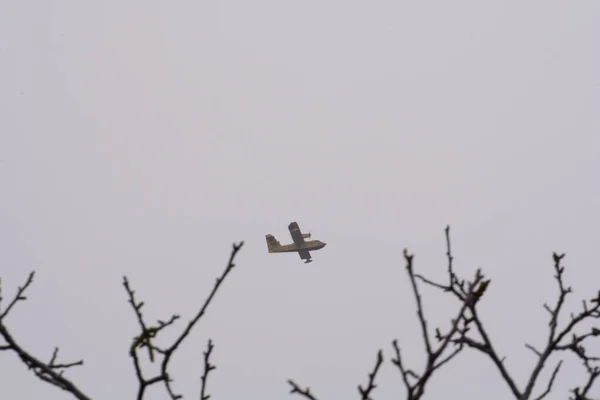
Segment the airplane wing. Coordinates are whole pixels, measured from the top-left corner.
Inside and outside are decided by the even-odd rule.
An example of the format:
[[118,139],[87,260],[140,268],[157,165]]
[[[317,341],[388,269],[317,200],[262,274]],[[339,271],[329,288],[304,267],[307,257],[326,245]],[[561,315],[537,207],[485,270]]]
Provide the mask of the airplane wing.
[[301,259],[308,260],[312,259],[311,258],[311,256],[309,252],[310,251],[302,250],[298,252],[298,253]]
[[303,236],[297,223],[293,222],[289,224],[288,228],[293,240],[296,245],[301,245],[304,241],[304,236]]

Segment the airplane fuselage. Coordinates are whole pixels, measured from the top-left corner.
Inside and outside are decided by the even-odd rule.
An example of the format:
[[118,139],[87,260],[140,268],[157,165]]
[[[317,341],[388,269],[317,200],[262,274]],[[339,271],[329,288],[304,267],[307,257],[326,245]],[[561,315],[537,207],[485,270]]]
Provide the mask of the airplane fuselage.
[[318,240],[312,240],[310,241],[306,241],[298,245],[294,243],[291,244],[281,245],[275,248],[273,248],[271,252],[297,252],[301,250],[310,251],[318,250],[326,246],[326,243],[322,242]]

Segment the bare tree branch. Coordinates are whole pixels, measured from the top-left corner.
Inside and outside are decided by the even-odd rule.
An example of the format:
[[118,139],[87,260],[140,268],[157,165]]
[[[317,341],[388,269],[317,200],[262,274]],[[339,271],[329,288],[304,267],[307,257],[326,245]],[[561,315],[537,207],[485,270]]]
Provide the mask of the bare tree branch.
[[[482,343],[478,343],[471,339],[467,341],[463,340],[469,347],[474,348],[489,356],[490,358],[496,366],[501,375],[516,399],[521,399],[522,394],[511,375],[509,373],[503,362],[503,358],[500,357],[495,349],[489,336],[483,324],[480,319],[474,304],[469,307],[472,315],[468,322],[474,322],[478,332],[482,338]],[[477,343],[477,346],[472,344]]]
[[302,389],[292,380],[288,380],[288,383],[293,387],[290,391],[291,394],[297,393],[307,399],[312,400],[317,400],[317,398],[310,392],[310,388],[308,386],[306,389]]
[[[416,304],[416,311],[425,350],[425,365],[421,371],[417,372],[409,368],[404,361],[397,338],[392,341],[394,356],[390,361],[399,369],[409,400],[421,400],[430,381],[436,371],[446,365],[466,347],[478,351],[490,359],[515,398],[519,400],[544,400],[552,391],[563,362],[559,360],[545,385],[540,389],[536,389],[543,371],[552,355],[559,353],[573,356],[582,362],[587,375],[582,384],[570,390],[570,400],[592,400],[589,394],[600,376],[600,354],[593,354],[588,344],[600,335],[600,291],[591,299],[582,301],[580,311],[562,319],[567,297],[572,293],[572,287],[565,285],[564,276],[565,267],[561,263],[566,255],[553,253],[554,276],[558,289],[556,300],[553,305],[543,304],[544,309],[549,313],[548,334],[542,344],[525,344],[526,348],[534,353],[537,358],[535,364],[525,382],[524,388],[520,389],[504,363],[504,359],[497,350],[477,307],[491,283],[478,268],[471,280],[460,279],[454,268],[450,237],[450,226],[445,229],[447,251],[447,283],[440,283],[415,273],[413,255],[404,250],[405,267]],[[147,324],[142,311],[144,302],[137,299],[127,277],[123,277],[123,284],[141,332],[133,338],[130,353],[138,383],[137,400],[143,400],[147,387],[162,381],[171,400],[177,400],[183,397],[175,392],[172,386],[173,380],[168,371],[169,363],[176,351],[205,314],[220,287],[235,266],[234,259],[245,242],[233,245],[228,263],[199,310],[168,347],[157,346],[154,341],[163,330],[175,324],[180,318],[176,313],[166,320],[159,320],[153,325]],[[91,400],[73,382],[63,376],[68,368],[83,365],[83,361],[58,362],[58,350],[56,346],[48,362],[43,362],[36,358],[19,345],[10,333],[5,321],[18,303],[27,299],[25,293],[32,284],[36,273],[32,272],[24,284],[18,287],[15,295],[2,307],[4,301],[0,284],[0,336],[5,342],[0,344],[0,351],[13,351],[39,379],[64,390],[80,400]],[[429,330],[421,284],[440,290],[459,301],[459,307],[446,330]],[[360,400],[373,400],[372,395],[377,386],[375,382],[384,360],[383,351],[379,349],[374,367],[368,375],[366,386],[358,385]],[[217,368],[210,361],[214,345],[209,338],[204,356],[204,371],[201,377],[200,400],[209,400],[211,396],[207,392],[207,382],[210,371]],[[146,351],[151,364],[159,358],[159,372],[147,379],[143,371],[141,355]],[[307,386],[304,390],[292,380],[288,380],[291,395],[295,393],[308,400],[318,400]],[[583,323],[596,322],[595,327],[583,329]],[[534,398],[534,391],[542,392]]]
[[596,367],[592,367],[586,363],[586,367],[588,374],[588,378],[585,384],[581,387],[577,387],[571,390],[571,392],[574,395],[569,400],[592,400],[591,398],[587,397],[589,392],[596,380],[600,374],[600,368]]
[[[368,376],[369,379],[367,384],[364,388],[360,385],[358,385],[358,391],[361,396],[361,400],[372,400],[371,394],[377,386],[375,383],[375,379],[383,362],[383,353],[381,349],[377,352],[377,359],[373,370]],[[292,394],[296,393],[301,396],[307,399],[312,400],[318,400],[311,392],[309,387],[303,389],[297,384],[292,380],[288,380],[288,382],[291,387],[290,393]]]
[[551,391],[556,377],[559,371],[563,361],[561,359],[557,365],[554,370],[548,383],[546,390],[538,396],[535,400],[541,400],[547,396]]
[[[80,400],[90,400],[90,397],[85,394],[71,381],[64,376],[64,370],[75,366],[84,365],[82,360],[76,362],[66,363],[57,363],[58,347],[54,349],[52,357],[48,363],[44,363],[32,355],[21,346],[17,342],[10,333],[5,323],[6,318],[17,302],[26,300],[24,294],[27,289],[33,282],[35,272],[31,272],[27,280],[23,286],[19,287],[15,296],[9,303],[6,309],[0,315],[0,336],[5,340],[6,344],[0,346],[0,351],[14,351],[22,361],[38,378],[71,394],[76,398]],[[0,295],[0,303],[3,298]]]
[[375,382],[375,378],[377,374],[379,369],[383,362],[383,357],[382,350],[378,350],[377,360],[375,366],[373,370],[369,375],[369,381],[366,388],[361,387],[361,385],[358,386],[358,390],[361,395],[361,400],[372,400],[370,396],[371,392],[376,388]]
[[148,328],[144,320],[141,310],[145,302],[137,302],[135,296],[135,291],[131,288],[127,277],[123,277],[123,284],[128,294],[129,302],[134,310],[138,322],[141,328],[141,333],[134,338],[133,343],[130,349],[130,356],[132,357],[136,374],[138,381],[138,387],[137,400],[142,400],[144,396],[146,388],[153,384],[168,379],[163,375],[158,375],[150,379],[144,378],[137,351],[137,347],[147,347],[149,355],[150,361],[154,362],[154,352],[155,348],[151,343],[150,339],[156,336],[159,331],[172,324],[180,317],[177,315],[173,315],[168,322],[159,321],[158,327]]
[[418,375],[412,371],[407,369],[403,363],[401,355],[401,351],[399,347],[398,343],[395,338],[392,343],[395,351],[396,357],[395,359],[392,359],[392,363],[396,365],[399,368],[403,381],[408,392],[408,399],[412,394],[412,385],[408,378],[419,379]]
[[[464,337],[467,330],[464,316],[467,310],[468,304],[465,300],[471,292],[465,292],[462,285],[458,280],[453,269],[453,261],[449,233],[449,227],[445,229],[446,236],[449,282],[448,286],[436,283],[415,273],[413,265],[413,257],[404,249],[404,255],[406,262],[406,268],[417,305],[417,316],[420,323],[426,354],[426,365],[422,373],[418,374],[407,368],[403,362],[397,339],[392,342],[396,357],[390,361],[398,367],[407,391],[407,399],[412,400],[418,400],[424,395],[425,389],[434,372],[454,358],[463,348],[460,338]],[[457,298],[463,302],[455,318],[451,320],[451,328],[443,335],[438,328],[435,332],[435,336],[439,344],[435,350],[431,343],[422,301],[418,286],[417,278],[424,283],[447,292],[452,292]],[[478,283],[484,278],[478,273],[472,286]],[[453,350],[446,354],[448,347],[452,342],[455,346]]]
[[[590,318],[598,319],[600,316],[600,295],[590,301],[596,304],[590,308],[584,300],[583,305],[583,309],[579,314],[571,316],[571,320],[561,329],[559,329],[558,320],[566,298],[572,291],[571,287],[565,287],[563,279],[564,267],[560,265],[565,254],[560,255],[553,253],[555,276],[559,291],[558,298],[554,308],[550,309],[546,304],[545,307],[550,313],[549,332],[547,342],[545,348],[538,357],[538,361],[531,374],[525,390],[523,394],[524,398],[528,398],[532,392],[538,378],[551,354],[557,351],[565,350],[569,350],[582,360],[589,373],[589,380],[581,393],[579,388],[574,389],[572,393],[579,393],[575,396],[585,396],[598,375],[591,363],[598,360],[598,357],[592,357],[586,354],[583,344],[586,339],[597,334],[593,331],[587,334],[579,336],[571,333],[581,322]],[[562,342],[569,334],[572,334],[572,340],[566,344]],[[558,372],[558,366],[554,372],[552,380]]]
[[406,268],[409,276],[413,291],[416,301],[418,318],[422,329],[422,334],[424,341],[427,353],[430,354],[432,353],[428,330],[427,327],[427,322],[424,315],[421,296],[419,292],[414,273],[413,268],[413,255],[409,255],[406,249],[404,251],[404,255],[406,262]]
[[531,350],[539,357],[543,356],[542,355],[542,353],[538,351],[535,347],[529,344],[526,344],[525,347]]
[[[23,286],[19,286],[16,294],[12,300],[8,305],[5,311],[0,313],[0,321],[6,317],[18,301],[23,301],[27,299],[24,295],[24,293],[27,289],[32,283],[35,275],[35,271],[32,271],[29,275],[27,280]],[[0,288],[0,303],[3,299],[1,293],[1,285]]]
[[[558,322],[565,303],[565,299],[572,291],[571,287],[565,286],[563,278],[564,268],[561,264],[564,254],[559,255],[554,252],[553,256],[555,275],[554,275],[559,291],[555,305],[551,307],[544,303],[544,308],[550,315],[548,337],[543,348],[539,349],[526,342],[525,347],[534,352],[538,359],[531,373],[526,382],[525,388],[521,391],[517,386],[494,347],[476,307],[476,302],[469,302],[469,315],[466,320],[468,325],[474,324],[480,337],[481,341],[465,335],[459,341],[467,346],[487,355],[495,365],[516,399],[521,400],[532,399],[534,389],[545,366],[551,355],[560,351],[569,351],[582,360],[588,372],[588,380],[584,386],[575,388],[572,391],[575,400],[589,400],[586,396],[596,379],[600,376],[598,365],[594,364],[600,361],[600,357],[587,354],[584,344],[588,338],[600,335],[600,329],[592,328],[591,332],[579,335],[574,333],[575,329],[584,321],[600,318],[600,293],[588,302],[582,301],[582,310],[577,314],[572,314],[570,319],[561,329]],[[545,390],[535,400],[541,400],[549,394],[562,365],[562,361],[555,367]],[[567,341],[566,338],[571,334],[571,339]]]
[[209,339],[207,349],[204,353],[204,372],[201,378],[201,393],[200,400],[207,400],[211,397],[206,392],[206,388],[208,375],[210,371],[216,369],[216,367],[210,363],[210,356],[214,347],[212,340]]
[[[142,400],[147,387],[158,382],[164,382],[167,392],[172,400],[176,400],[182,398],[183,396],[174,392],[171,384],[172,380],[168,372],[169,363],[173,355],[177,349],[205,313],[212,300],[223,282],[235,266],[234,260],[237,254],[243,245],[243,241],[238,244],[233,244],[232,251],[227,265],[221,276],[217,278],[212,290],[199,311],[173,343],[172,345],[165,349],[159,348],[151,343],[151,339],[155,337],[160,331],[174,323],[180,316],[174,315],[166,322],[159,320],[157,326],[152,327],[148,327],[144,321],[141,309],[144,303],[135,301],[134,291],[132,290],[126,277],[124,277],[124,285],[129,297],[129,302],[136,313],[136,317],[141,328],[141,334],[135,337],[130,351],[139,385],[137,399]],[[154,353],[155,351],[163,357],[160,368],[160,373],[152,378],[148,379],[144,377],[137,352],[138,347],[145,347],[148,349],[150,360],[154,362]],[[212,343],[209,342],[209,348],[212,352]],[[204,382],[202,391],[204,397]],[[204,374],[209,374],[206,370]]]

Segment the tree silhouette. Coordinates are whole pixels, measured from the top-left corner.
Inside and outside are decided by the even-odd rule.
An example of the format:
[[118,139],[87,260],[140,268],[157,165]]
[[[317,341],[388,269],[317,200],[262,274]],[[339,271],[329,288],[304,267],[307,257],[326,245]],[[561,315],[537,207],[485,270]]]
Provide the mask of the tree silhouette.
[[[525,387],[520,388],[504,364],[504,360],[495,350],[492,340],[478,311],[477,306],[490,283],[479,268],[471,280],[461,279],[454,270],[450,236],[450,227],[446,227],[445,232],[447,249],[447,283],[438,283],[414,272],[414,257],[404,250],[405,266],[416,302],[417,314],[425,347],[425,366],[422,372],[415,372],[403,362],[397,339],[392,341],[395,358],[391,359],[392,364],[398,368],[406,390],[406,399],[413,400],[422,399],[427,385],[436,371],[445,366],[459,353],[468,349],[482,353],[492,361],[501,377],[517,400],[542,400],[550,393],[563,361],[557,362],[543,392],[534,395],[534,390],[551,354],[566,351],[579,358],[586,368],[587,376],[582,384],[575,386],[571,390],[570,400],[590,400],[589,394],[593,385],[600,374],[600,357],[589,355],[584,346],[592,337],[600,336],[600,329],[594,328],[583,334],[578,334],[574,331],[588,321],[600,319],[600,290],[591,300],[582,300],[582,309],[576,314],[572,314],[569,322],[560,327],[558,321],[561,314],[566,296],[573,292],[571,287],[565,287],[563,275],[565,270],[561,263],[566,254],[553,254],[553,267],[559,291],[555,305],[551,307],[544,303],[544,309],[549,313],[549,331],[543,349],[539,350],[527,342],[525,346],[536,354],[538,359],[526,382]],[[429,330],[418,283],[431,286],[459,300],[459,306],[455,317],[450,320],[450,328],[444,333],[437,327],[433,333]],[[311,400],[317,400],[316,396],[309,388],[303,389],[296,383],[290,379],[291,392]],[[371,399],[371,392],[375,386],[371,383],[365,391],[359,386],[360,400]],[[370,382],[374,381],[378,366],[370,376]],[[432,344],[432,335],[435,340],[437,345]]]
[[[218,290],[235,266],[234,261],[244,242],[234,244],[226,267],[220,277],[216,279],[213,288],[198,312],[168,348],[161,348],[152,343],[153,339],[165,329],[175,324],[181,316],[174,314],[167,321],[158,320],[156,325],[150,326],[146,323],[141,310],[145,302],[136,300],[135,293],[126,277],[123,278],[123,284],[128,296],[129,303],[134,311],[140,327],[140,334],[133,339],[130,351],[138,383],[136,400],[142,400],[148,387],[161,382],[163,383],[170,399],[175,400],[184,397],[175,392],[172,384],[173,380],[168,371],[169,363],[179,347],[205,313]],[[0,350],[14,351],[25,364],[39,378],[70,393],[79,400],[92,400],[89,396],[85,394],[70,380],[64,376],[64,371],[69,368],[83,364],[82,360],[71,363],[56,363],[58,348],[54,350],[53,356],[49,362],[40,361],[19,345],[9,332],[5,320],[17,302],[26,300],[24,293],[33,282],[35,272],[31,272],[25,284],[17,289],[17,293],[4,311],[0,313],[0,336],[5,340],[6,344],[0,345]],[[154,362],[156,358],[161,358],[160,365],[160,372],[156,375],[149,378],[145,377],[141,366],[139,350],[146,348],[150,361]],[[201,381],[201,400],[207,400],[211,396],[207,394],[207,379],[209,372],[216,367],[210,363],[210,356],[214,345],[209,338],[207,349],[204,355],[204,371]],[[0,291],[0,307],[2,300]]]
[[[408,281],[414,296],[417,317],[425,350],[424,354],[425,366],[419,371],[410,368],[403,359],[398,338],[392,341],[390,363],[398,370],[405,389],[405,399],[418,400],[424,398],[427,386],[439,370],[450,365],[452,360],[461,352],[472,351],[481,353],[491,361],[516,400],[542,400],[550,393],[563,361],[553,366],[551,375],[539,393],[533,391],[539,383],[541,373],[548,367],[548,361],[551,355],[562,353],[573,356],[585,366],[586,374],[582,381],[573,384],[569,400],[590,400],[590,392],[600,373],[600,357],[589,354],[586,345],[595,337],[600,336],[600,328],[585,328],[583,324],[593,322],[600,318],[600,290],[591,299],[582,301],[581,309],[575,313],[563,324],[559,323],[567,296],[572,293],[571,287],[566,285],[564,279],[565,268],[562,264],[565,254],[552,254],[554,276],[558,289],[558,295],[553,305],[543,304],[544,309],[548,312],[548,333],[540,349],[526,342],[525,347],[535,353],[537,361],[521,387],[505,365],[504,359],[497,351],[477,307],[490,285],[492,280],[486,278],[479,268],[469,280],[459,277],[455,271],[450,238],[450,228],[446,227],[447,282],[442,283],[433,281],[416,272],[414,258],[406,249],[403,253]],[[181,344],[205,313],[217,292],[234,267],[234,260],[242,246],[242,242],[233,246],[227,266],[218,278],[201,308],[168,348],[158,347],[152,342],[162,331],[176,324],[180,315],[173,315],[167,320],[159,320],[153,326],[147,323],[142,312],[144,302],[136,299],[135,293],[127,277],[123,277],[123,284],[141,331],[132,341],[130,354],[138,383],[137,400],[142,400],[149,386],[162,382],[170,399],[175,400],[184,397],[173,389],[173,379],[169,373],[169,363]],[[63,374],[66,370],[83,364],[82,360],[63,364],[57,361],[58,351],[56,347],[48,363],[41,361],[21,346],[10,333],[6,323],[6,318],[18,302],[26,300],[25,293],[34,281],[33,271],[4,309],[1,308],[3,299],[0,291],[0,336],[5,340],[0,346],[0,350],[15,352],[23,363],[40,379],[69,393],[81,400],[92,399]],[[459,304],[446,329],[429,327],[421,291],[422,285],[430,286],[458,300]],[[375,365],[368,375],[366,386],[358,386],[359,400],[373,400],[378,372],[384,367],[384,350],[378,349]],[[210,358],[214,345],[210,338],[204,356],[204,371],[201,378],[200,400],[208,400],[207,381],[209,373],[217,367],[211,363]],[[146,377],[139,361],[143,354],[147,354],[151,362],[159,360],[160,370],[157,375]],[[290,393],[311,400],[318,400],[317,395],[308,387],[304,388],[290,379]]]

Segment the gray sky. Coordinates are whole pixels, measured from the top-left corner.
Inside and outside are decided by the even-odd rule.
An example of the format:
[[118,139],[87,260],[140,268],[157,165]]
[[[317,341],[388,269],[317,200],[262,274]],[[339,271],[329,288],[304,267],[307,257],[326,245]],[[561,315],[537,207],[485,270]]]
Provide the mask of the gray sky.
[[[146,303],[145,314],[150,321],[181,313],[178,329],[191,317],[224,267],[233,241],[246,240],[234,271],[201,324],[173,361],[176,388],[190,399],[198,398],[204,344],[210,336],[215,344],[209,390],[215,399],[248,398],[287,399],[288,377],[310,386],[320,399],[357,398],[356,384],[365,384],[379,347],[385,350],[386,359],[375,397],[390,400],[402,389],[400,375],[389,362],[392,340],[398,337],[411,367],[423,366],[420,334],[401,252],[405,247],[416,254],[416,268],[432,277],[444,278],[444,226],[452,225],[457,268],[467,277],[480,265],[493,280],[481,309],[498,347],[521,385],[535,358],[522,342],[538,344],[546,338],[547,318],[541,302],[555,300],[556,288],[552,278],[551,251],[566,252],[567,278],[577,291],[569,305],[576,311],[581,296],[590,297],[598,288],[597,258],[600,191],[600,51],[600,3],[596,1],[413,1],[108,1],[0,2],[0,272],[5,296],[12,294],[33,268],[39,274],[26,302],[20,304],[7,322],[20,342],[40,358],[50,357],[54,345],[60,346],[65,361],[84,357],[85,366],[67,373],[94,399],[132,398],[136,385],[128,347],[137,327],[120,281],[125,273]],[[428,398],[507,399],[510,394],[487,358],[465,354],[436,376],[428,390]],[[12,354],[0,353],[0,398],[60,400],[69,396],[35,379]],[[271,232],[283,243],[291,241],[286,227],[291,220],[329,244],[306,266],[297,255],[268,254],[264,235]],[[446,326],[457,305],[427,291],[426,305],[432,326]],[[574,361],[560,373],[552,399],[565,399],[567,389],[581,383],[580,364]],[[166,399],[163,387],[155,387],[148,399]]]

